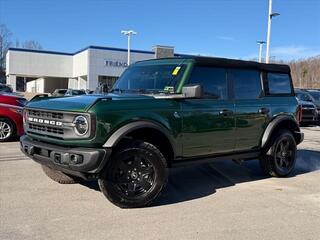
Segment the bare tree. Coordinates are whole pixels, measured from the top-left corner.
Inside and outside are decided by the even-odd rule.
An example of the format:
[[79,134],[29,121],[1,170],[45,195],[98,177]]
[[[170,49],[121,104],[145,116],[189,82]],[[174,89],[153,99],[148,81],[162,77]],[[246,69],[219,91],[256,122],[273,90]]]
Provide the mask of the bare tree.
[[42,47],[40,43],[34,40],[28,40],[30,41],[26,41],[21,44],[21,47],[27,49],[38,49],[38,50],[42,49]]
[[3,73],[4,73],[5,67],[6,54],[8,50],[12,43],[11,40],[12,33],[10,31],[6,26],[5,24],[0,24],[0,72]]
[[295,87],[306,88],[320,88],[320,56],[315,56],[317,57],[313,57],[305,59],[299,60],[291,61],[287,64],[289,64],[291,68],[291,72],[293,80]]

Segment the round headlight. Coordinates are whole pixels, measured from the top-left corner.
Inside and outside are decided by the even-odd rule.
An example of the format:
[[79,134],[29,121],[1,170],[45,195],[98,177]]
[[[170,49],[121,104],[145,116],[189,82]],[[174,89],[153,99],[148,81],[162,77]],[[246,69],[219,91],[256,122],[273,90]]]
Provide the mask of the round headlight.
[[81,136],[85,135],[88,131],[89,127],[87,119],[83,116],[78,116],[74,119],[73,123],[75,124],[75,130],[76,134]]

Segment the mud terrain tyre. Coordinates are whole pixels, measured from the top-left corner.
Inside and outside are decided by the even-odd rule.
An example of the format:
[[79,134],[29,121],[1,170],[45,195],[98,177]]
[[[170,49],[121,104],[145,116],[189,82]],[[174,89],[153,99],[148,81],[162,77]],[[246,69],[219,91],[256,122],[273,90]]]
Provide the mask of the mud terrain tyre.
[[267,174],[273,177],[284,177],[290,174],[293,170],[295,166],[296,160],[296,143],[293,135],[291,131],[285,130],[279,130],[273,137],[268,149],[260,158],[260,164],[263,171]]
[[122,208],[134,208],[148,206],[157,198],[167,183],[168,176],[166,160],[161,152],[153,145],[147,142],[136,140],[130,140],[120,147],[116,149],[103,173],[98,181],[102,193],[114,204]]

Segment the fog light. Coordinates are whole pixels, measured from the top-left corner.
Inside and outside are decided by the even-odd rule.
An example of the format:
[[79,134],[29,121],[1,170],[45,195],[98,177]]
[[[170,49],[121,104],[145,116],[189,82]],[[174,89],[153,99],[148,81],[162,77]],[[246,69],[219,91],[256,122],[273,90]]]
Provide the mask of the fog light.
[[70,156],[70,163],[73,164],[78,164],[83,163],[83,157],[82,155],[72,154]]

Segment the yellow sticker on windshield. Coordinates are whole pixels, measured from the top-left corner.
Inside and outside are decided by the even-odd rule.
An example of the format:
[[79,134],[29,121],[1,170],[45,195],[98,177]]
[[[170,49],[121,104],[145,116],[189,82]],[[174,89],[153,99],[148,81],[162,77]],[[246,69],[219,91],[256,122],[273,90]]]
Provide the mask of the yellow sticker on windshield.
[[172,75],[174,76],[178,74],[181,68],[181,66],[178,66],[173,70]]

